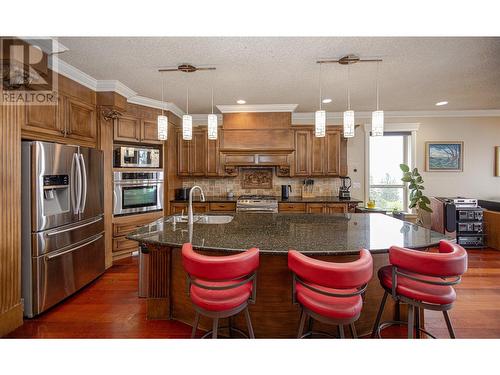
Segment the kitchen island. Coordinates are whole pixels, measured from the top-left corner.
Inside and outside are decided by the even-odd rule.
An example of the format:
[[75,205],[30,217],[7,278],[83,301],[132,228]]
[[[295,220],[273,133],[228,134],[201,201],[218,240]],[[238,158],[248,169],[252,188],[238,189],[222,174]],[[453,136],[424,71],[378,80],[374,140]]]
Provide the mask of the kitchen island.
[[[437,245],[440,239],[447,238],[441,234],[416,225],[379,214],[292,214],[288,213],[268,214],[237,213],[229,215],[195,215],[195,223],[191,228],[178,216],[167,216],[139,229],[126,237],[141,243],[141,251],[147,254],[148,284],[148,319],[173,319],[192,324],[194,317],[194,310],[186,290],[186,275],[183,269],[180,248],[184,242],[191,242],[198,252],[213,255],[222,255],[240,252],[252,247],[258,247],[262,253],[258,273],[256,303],[250,309],[256,337],[266,338],[294,337],[298,327],[300,307],[292,304],[292,276],[287,267],[287,254],[289,249],[294,249],[319,259],[337,262],[347,262],[356,259],[360,248],[366,248],[372,252],[374,264],[374,276],[368,287],[360,319],[356,323],[357,330],[361,335],[370,333],[383,293],[376,276],[378,269],[388,263],[388,247],[395,245],[418,249],[425,249]],[[386,306],[383,319],[393,319],[395,312],[393,301]],[[335,328],[315,323],[315,329],[335,333]],[[245,324],[243,317],[237,317],[234,325],[244,330]],[[209,329],[210,321],[201,319],[199,327]],[[203,217],[219,217],[212,221],[220,224],[207,224]]]

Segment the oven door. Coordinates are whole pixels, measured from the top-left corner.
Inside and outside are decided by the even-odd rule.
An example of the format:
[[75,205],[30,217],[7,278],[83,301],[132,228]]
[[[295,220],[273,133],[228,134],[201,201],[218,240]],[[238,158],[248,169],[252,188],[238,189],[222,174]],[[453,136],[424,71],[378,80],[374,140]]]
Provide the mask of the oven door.
[[114,215],[119,215],[151,211],[162,210],[163,208],[163,182],[158,182],[156,183],[126,184],[126,183],[121,184],[117,183],[115,184],[114,193]]

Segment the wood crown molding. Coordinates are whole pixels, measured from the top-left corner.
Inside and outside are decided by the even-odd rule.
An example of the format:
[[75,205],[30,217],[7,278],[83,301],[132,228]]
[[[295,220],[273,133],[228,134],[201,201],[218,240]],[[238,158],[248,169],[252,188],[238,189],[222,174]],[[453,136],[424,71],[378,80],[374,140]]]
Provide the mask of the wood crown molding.
[[216,105],[220,112],[225,113],[230,113],[253,112],[294,112],[298,105],[299,104],[256,104],[254,105]]

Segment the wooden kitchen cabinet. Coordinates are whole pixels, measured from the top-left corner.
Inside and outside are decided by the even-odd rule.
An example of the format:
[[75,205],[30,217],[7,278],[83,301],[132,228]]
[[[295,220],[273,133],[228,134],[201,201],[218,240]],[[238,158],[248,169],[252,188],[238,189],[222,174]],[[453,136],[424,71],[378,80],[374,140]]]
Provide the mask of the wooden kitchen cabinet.
[[347,213],[348,211],[348,205],[344,203],[327,203],[325,206],[325,212],[326,214],[343,213]]
[[309,213],[321,214],[325,213],[325,204],[321,203],[307,203],[306,208],[306,212]]
[[115,121],[114,128],[114,140],[122,142],[144,143],[151,144],[161,144],[164,142],[157,139],[157,120],[143,119],[139,117],[131,115],[122,115]]
[[[170,214],[181,214],[188,215],[188,202],[175,202],[170,204]],[[193,202],[193,213],[204,213],[209,211],[209,203],[203,202]]]
[[306,211],[306,204],[304,203],[289,203],[282,202],[278,203],[278,208],[279,212],[286,212],[305,213]]
[[147,120],[143,119],[141,122],[141,142],[144,142],[150,144],[162,144],[163,142],[164,141],[158,140],[158,131],[157,120]]
[[220,175],[219,144],[219,140],[208,140],[206,129],[194,129],[192,139],[188,141],[182,139],[182,131],[177,131],[177,174],[180,176],[204,176],[208,177]]
[[333,127],[326,131],[326,136],[319,138],[315,137],[313,128],[308,126],[295,130],[295,155],[294,176],[314,177],[341,176],[347,174],[347,165],[346,158],[347,154],[346,143],[342,136],[341,128]]
[[210,202],[209,205],[209,211],[222,212],[235,212],[236,210],[236,203],[232,202]]
[[31,139],[57,141],[63,143],[75,143],[95,147],[97,143],[97,122],[96,115],[97,113],[95,104],[78,99],[78,98],[60,93],[58,99],[57,105],[46,105],[40,106],[26,105],[23,114],[24,117],[21,122],[21,128],[23,133],[23,137]]

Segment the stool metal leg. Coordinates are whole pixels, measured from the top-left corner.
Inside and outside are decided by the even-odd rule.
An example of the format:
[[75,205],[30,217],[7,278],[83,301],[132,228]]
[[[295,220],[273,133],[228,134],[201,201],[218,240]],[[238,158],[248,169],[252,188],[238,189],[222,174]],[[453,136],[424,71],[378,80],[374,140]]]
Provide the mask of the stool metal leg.
[[379,308],[373,329],[371,337],[374,338],[377,332],[384,309],[388,295],[387,291],[385,291],[382,299],[381,304]]
[[443,313],[446,323],[450,335],[450,339],[451,337],[453,339],[457,337],[455,337],[455,333],[450,319],[448,313],[448,311],[444,310]]
[[338,325],[339,335],[339,337],[343,339],[345,338],[344,327],[343,325]]
[[408,304],[408,337],[409,339],[413,338],[414,330],[414,307],[412,304]]
[[253,339],[255,338],[253,329],[251,321],[249,312],[248,307],[245,310],[245,316],[246,318],[249,335],[250,338]]
[[351,334],[353,339],[357,338],[357,334],[356,329],[354,323],[352,323],[350,324],[350,328]]
[[229,337],[232,338],[233,336],[233,330],[232,317],[229,317],[228,319],[228,323]]
[[298,338],[302,338],[300,337],[304,334],[303,333],[305,322],[307,315],[304,311],[305,310],[301,309],[301,314],[299,326],[297,337]]
[[195,338],[196,333],[197,329],[199,323],[200,315],[197,311],[195,317],[195,318],[192,330],[191,337],[191,338]]
[[218,330],[218,322],[219,318],[213,318],[212,337],[213,339],[217,338]]
[[415,318],[416,334],[416,338],[420,339],[421,338],[420,327],[420,311],[421,311],[419,307],[415,307],[414,310]]
[[312,332],[313,328],[313,324],[314,320],[311,316],[309,316],[308,323],[308,332]]

